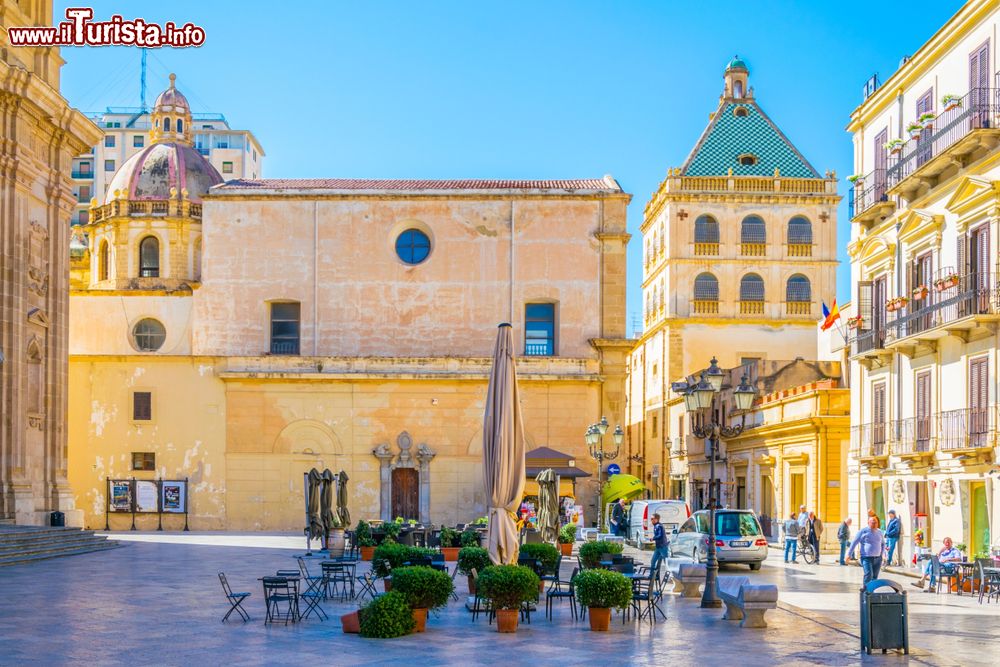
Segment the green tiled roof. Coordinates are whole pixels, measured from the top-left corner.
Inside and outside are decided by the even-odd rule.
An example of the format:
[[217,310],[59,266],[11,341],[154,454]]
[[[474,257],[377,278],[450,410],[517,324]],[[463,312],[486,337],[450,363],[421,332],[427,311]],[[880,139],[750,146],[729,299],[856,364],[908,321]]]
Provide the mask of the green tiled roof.
[[[753,101],[747,100],[741,102],[727,101],[722,104],[682,167],[682,173],[686,176],[726,176],[731,168],[734,175],[771,176],[777,167],[783,177],[817,178],[821,176],[794,147],[769,118]],[[758,159],[755,165],[741,165],[738,158],[745,154],[752,154]],[[736,116],[734,110],[742,105],[749,113],[745,116]]]

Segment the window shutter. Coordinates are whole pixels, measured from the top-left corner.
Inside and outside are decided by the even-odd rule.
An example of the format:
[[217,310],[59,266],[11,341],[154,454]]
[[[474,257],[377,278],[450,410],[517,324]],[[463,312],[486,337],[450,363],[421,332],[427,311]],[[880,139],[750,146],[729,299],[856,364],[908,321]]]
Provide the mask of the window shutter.
[[984,290],[988,289],[989,283],[990,231],[989,225],[984,225],[977,229],[975,234],[976,240],[976,264],[975,269],[977,276],[976,288],[980,290]]
[[968,264],[968,234],[960,234],[957,239],[957,251],[956,255],[957,259],[957,263],[956,272],[963,278],[969,274],[970,272]]
[[929,417],[930,413],[930,371],[917,374],[916,408],[915,412],[918,419],[923,419]]
[[988,357],[983,356],[969,360],[969,408],[974,410],[979,409],[986,409],[988,401],[988,387],[987,383]]
[[861,316],[861,329],[866,331],[872,329],[872,294],[873,286],[870,281],[859,282],[858,289],[858,306],[857,315]]

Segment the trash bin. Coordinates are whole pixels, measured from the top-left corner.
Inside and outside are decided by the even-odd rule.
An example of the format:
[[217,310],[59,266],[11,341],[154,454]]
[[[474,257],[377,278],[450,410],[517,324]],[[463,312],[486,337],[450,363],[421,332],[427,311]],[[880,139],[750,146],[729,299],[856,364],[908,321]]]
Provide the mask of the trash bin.
[[[881,649],[883,653],[890,649],[895,650],[902,649],[904,654],[908,654],[908,615],[906,594],[901,585],[891,580],[879,579],[871,581],[860,590],[861,646],[863,652],[871,654],[873,649]],[[879,590],[889,587],[891,591]]]
[[55,527],[65,527],[65,516],[63,512],[59,511],[54,511],[50,513],[50,526]]

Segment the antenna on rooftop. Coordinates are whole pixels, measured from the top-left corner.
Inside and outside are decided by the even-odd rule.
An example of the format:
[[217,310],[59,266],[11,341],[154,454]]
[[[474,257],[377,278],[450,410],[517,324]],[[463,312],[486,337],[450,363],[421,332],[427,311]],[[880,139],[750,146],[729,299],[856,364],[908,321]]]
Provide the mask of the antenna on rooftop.
[[141,98],[141,112],[147,112],[146,93],[147,87],[146,83],[147,63],[147,53],[148,49],[142,47],[141,52],[141,90],[140,94]]

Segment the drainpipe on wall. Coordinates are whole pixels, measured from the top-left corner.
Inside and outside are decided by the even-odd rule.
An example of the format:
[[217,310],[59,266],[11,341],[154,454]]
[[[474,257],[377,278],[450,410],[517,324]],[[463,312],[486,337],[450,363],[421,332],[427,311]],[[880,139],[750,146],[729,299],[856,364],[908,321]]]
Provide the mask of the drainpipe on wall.
[[312,353],[314,357],[318,355],[318,201],[314,201],[314,229],[313,288],[313,349]]

